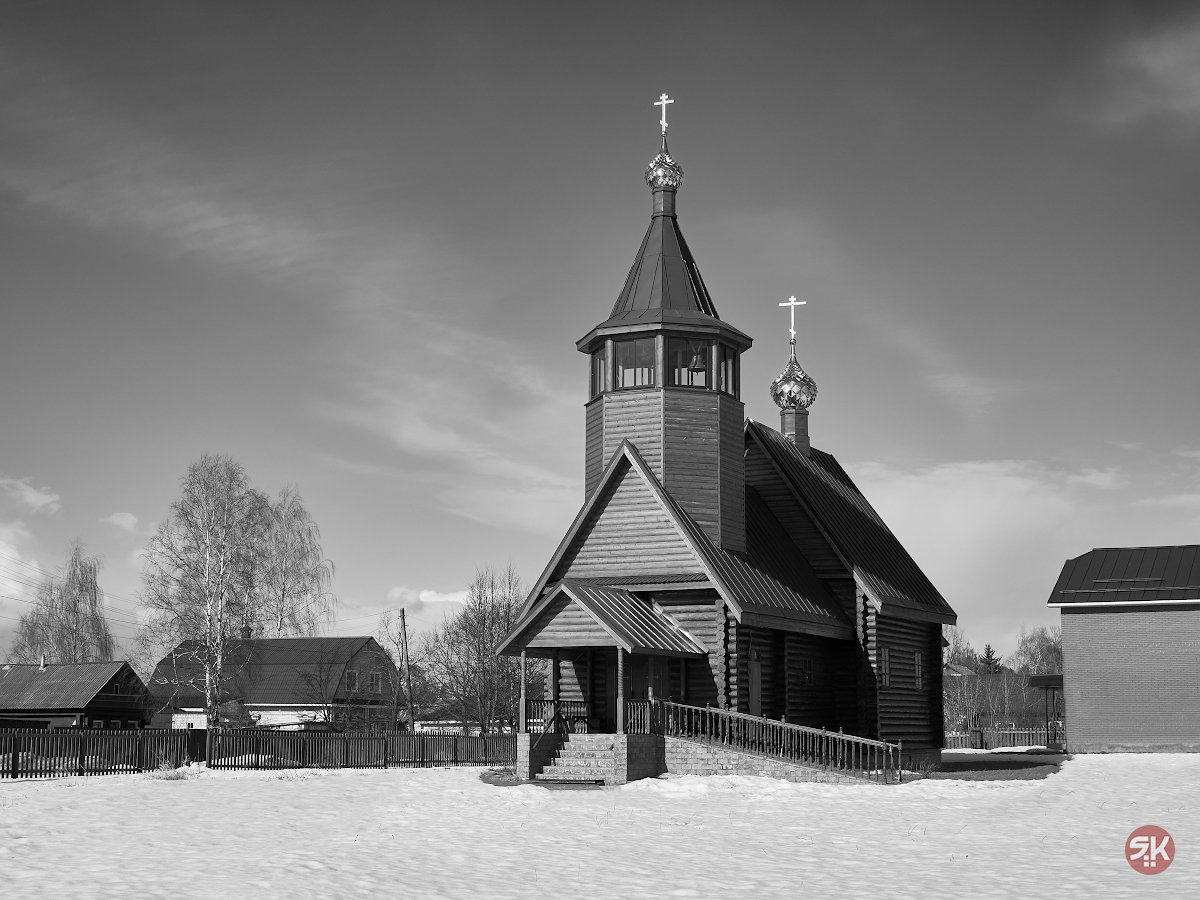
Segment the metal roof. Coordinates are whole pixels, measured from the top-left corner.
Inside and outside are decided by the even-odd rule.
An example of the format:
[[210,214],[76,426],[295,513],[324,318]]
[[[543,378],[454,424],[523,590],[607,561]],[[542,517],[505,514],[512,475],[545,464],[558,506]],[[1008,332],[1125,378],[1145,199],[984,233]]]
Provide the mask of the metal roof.
[[657,214],[653,216],[623,287],[610,314],[610,319],[632,311],[652,309],[684,310],[698,312],[715,319],[720,319],[674,215]]
[[806,455],[779,433],[753,420],[747,420],[747,433],[763,450],[868,595],[877,602],[922,611],[939,621],[954,622],[955,613],[858,489],[833,456],[814,448]]
[[1176,546],[1121,548],[1098,548],[1066,562],[1047,604],[1053,607],[1068,607],[1126,605],[1167,605],[1200,601],[1200,545],[1180,545]]
[[[283,703],[316,702],[315,692],[344,697],[345,691],[339,688],[343,673],[350,661],[375,640],[367,636],[349,637],[312,637],[236,640],[228,642],[226,675],[226,694],[247,703]],[[151,679],[150,690],[160,699],[184,706],[203,705],[203,667],[195,642],[184,641],[159,662]],[[381,666],[391,664],[384,650],[379,648]]]
[[122,660],[106,662],[48,665],[43,669],[37,665],[16,664],[0,666],[0,710],[75,710],[85,708],[105,686],[128,664]]
[[546,609],[560,594],[564,594],[591,616],[613,639],[613,643],[632,653],[679,656],[706,656],[708,650],[664,612],[629,591],[569,579],[565,579],[552,587],[541,600],[526,612],[497,649],[498,653],[515,653],[524,643],[520,639],[529,632]]

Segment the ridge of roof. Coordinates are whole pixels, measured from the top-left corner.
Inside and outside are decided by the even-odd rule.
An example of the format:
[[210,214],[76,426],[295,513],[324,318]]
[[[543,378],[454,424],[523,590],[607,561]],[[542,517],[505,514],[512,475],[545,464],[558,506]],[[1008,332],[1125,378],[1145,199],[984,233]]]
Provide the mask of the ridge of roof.
[[957,615],[832,455],[814,448],[807,456],[780,434],[761,423],[747,419],[746,432],[762,450],[772,466],[867,595],[877,606],[889,605],[940,621],[954,622]]

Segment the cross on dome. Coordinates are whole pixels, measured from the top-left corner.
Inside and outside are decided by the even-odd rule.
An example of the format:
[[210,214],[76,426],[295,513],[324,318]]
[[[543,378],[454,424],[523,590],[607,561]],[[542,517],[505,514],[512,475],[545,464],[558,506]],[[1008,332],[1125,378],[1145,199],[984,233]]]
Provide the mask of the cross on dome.
[[668,125],[666,118],[667,105],[676,102],[672,99],[668,99],[668,95],[664,92],[660,97],[653,105],[661,106],[662,110],[660,122],[662,133],[665,136]]
[[781,307],[790,307],[791,319],[790,333],[791,337],[791,343],[794,344],[796,339],[795,320],[795,308],[800,305],[806,305],[806,301],[798,301],[796,297],[792,296],[789,301],[777,304]]

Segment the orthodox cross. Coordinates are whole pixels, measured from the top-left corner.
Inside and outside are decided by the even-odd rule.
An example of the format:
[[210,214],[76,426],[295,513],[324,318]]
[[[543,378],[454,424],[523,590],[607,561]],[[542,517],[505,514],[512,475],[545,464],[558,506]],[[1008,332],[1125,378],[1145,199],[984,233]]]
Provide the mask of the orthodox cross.
[[806,305],[806,301],[797,301],[796,296],[791,296],[789,301],[777,304],[781,307],[790,307],[791,319],[791,325],[790,329],[791,341],[794,345],[796,337],[796,333],[794,325],[795,321],[794,315],[796,307],[800,305]]
[[663,93],[658,101],[652,105],[662,106],[662,113],[660,122],[662,130],[662,134],[665,135],[667,130],[666,109],[667,105],[676,102],[672,99],[668,99],[668,94]]

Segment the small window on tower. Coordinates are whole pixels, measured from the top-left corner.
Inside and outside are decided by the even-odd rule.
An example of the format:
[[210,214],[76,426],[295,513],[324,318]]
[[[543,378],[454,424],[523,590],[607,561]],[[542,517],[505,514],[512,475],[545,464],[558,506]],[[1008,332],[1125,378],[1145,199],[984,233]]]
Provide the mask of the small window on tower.
[[719,373],[720,391],[737,398],[739,397],[738,356],[736,349],[724,344],[719,344]]
[[594,398],[603,392],[605,388],[605,351],[603,347],[591,354],[591,391],[590,396]]
[[655,356],[654,337],[619,342],[615,343],[617,387],[621,389],[653,386],[655,382]]
[[709,387],[709,365],[710,345],[708,341],[677,338],[672,338],[667,341],[668,353],[668,383],[672,385],[702,387]]

